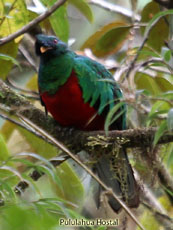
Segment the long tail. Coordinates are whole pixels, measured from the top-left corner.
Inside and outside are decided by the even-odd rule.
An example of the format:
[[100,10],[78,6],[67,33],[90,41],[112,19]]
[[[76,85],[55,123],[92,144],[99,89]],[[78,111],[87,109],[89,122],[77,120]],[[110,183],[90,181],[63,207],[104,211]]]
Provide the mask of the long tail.
[[[112,188],[115,193],[121,199],[130,207],[138,207],[139,203],[139,189],[135,180],[133,173],[133,171],[129,162],[125,149],[121,148],[112,156],[102,156],[95,165],[96,171],[99,177],[108,187]],[[108,201],[110,205],[115,212],[117,212],[121,209],[121,205],[112,197],[108,197]]]

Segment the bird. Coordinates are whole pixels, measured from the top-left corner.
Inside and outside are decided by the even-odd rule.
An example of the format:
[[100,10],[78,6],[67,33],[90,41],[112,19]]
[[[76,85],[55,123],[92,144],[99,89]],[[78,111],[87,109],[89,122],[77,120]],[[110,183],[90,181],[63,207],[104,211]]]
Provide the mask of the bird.
[[[55,36],[42,34],[36,35],[35,50],[37,56],[39,56],[40,60],[38,75],[38,86],[41,102],[45,108],[62,127],[72,127],[79,130],[86,131],[104,130],[106,118],[108,114],[121,100],[123,96],[120,88],[118,84],[114,79],[111,73],[100,63],[88,57],[77,54],[70,49],[67,44],[62,41]],[[133,171],[127,156],[126,149],[120,147],[119,150],[115,151],[109,155],[100,154],[97,158],[93,169],[102,181],[116,193],[129,207],[134,208],[138,207],[139,203],[139,189],[136,181],[134,177]],[[122,104],[119,109],[117,119],[112,122],[109,126],[109,130],[122,130],[126,129],[126,105]],[[113,197],[109,196],[108,199],[108,203],[115,212],[119,212],[121,209],[121,205]],[[98,208],[100,204],[98,200],[97,204]]]

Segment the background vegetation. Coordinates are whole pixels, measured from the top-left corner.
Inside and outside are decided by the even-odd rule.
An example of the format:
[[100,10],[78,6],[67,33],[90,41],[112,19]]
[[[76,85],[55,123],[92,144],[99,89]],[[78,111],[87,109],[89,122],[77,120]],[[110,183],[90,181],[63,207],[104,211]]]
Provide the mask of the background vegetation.
[[[150,135],[148,148],[144,143],[148,140],[144,134],[143,143],[128,149],[130,158],[141,188],[141,205],[137,210],[133,210],[140,223],[148,230],[173,229],[173,178],[173,143],[165,139],[165,144],[157,145],[161,137],[164,141],[164,135],[172,136],[173,126],[173,11],[172,1],[128,0],[118,1],[89,0],[69,0],[48,17],[32,27],[26,28],[29,23],[55,4],[56,0],[0,0],[0,37],[4,39],[0,41],[0,70],[1,86],[6,90],[2,82],[3,81],[16,91],[16,103],[8,103],[10,95],[0,91],[0,141],[0,230],[12,230],[29,229],[45,230],[64,229],[59,224],[59,218],[94,218],[98,217],[109,218],[120,218],[120,226],[116,229],[139,229],[129,217],[123,212],[118,217],[109,208],[104,206],[98,211],[93,203],[93,198],[97,185],[85,171],[70,159],[55,168],[48,160],[53,159],[60,162],[64,161],[64,156],[56,157],[61,151],[56,147],[39,138],[37,132],[30,129],[17,113],[17,102],[22,94],[22,100],[28,99],[38,108],[42,109],[38,100],[37,87],[37,80],[38,60],[34,52],[34,40],[37,33],[55,34],[62,40],[69,43],[72,49],[81,54],[99,61],[109,69],[119,83],[124,93],[124,99],[128,105],[128,127],[134,129],[138,128],[139,134],[142,128],[156,127],[153,139]],[[117,107],[108,115],[105,127],[106,131],[114,116]],[[7,42],[9,36],[23,27],[27,29]],[[24,181],[30,186],[26,190],[21,186],[15,187],[20,181]],[[101,227],[90,227],[82,229],[107,229],[106,225]],[[35,181],[37,176],[30,176],[34,169],[40,180]]]

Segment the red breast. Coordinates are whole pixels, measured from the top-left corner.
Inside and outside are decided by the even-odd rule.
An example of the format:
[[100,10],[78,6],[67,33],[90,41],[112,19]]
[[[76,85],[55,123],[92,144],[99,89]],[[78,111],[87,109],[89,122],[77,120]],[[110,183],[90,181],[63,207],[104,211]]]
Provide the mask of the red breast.
[[78,80],[74,73],[73,73],[65,84],[59,88],[56,94],[51,95],[47,92],[41,93],[41,97],[47,109],[58,123],[63,126],[70,126],[78,128],[82,130],[103,130],[104,128],[104,117],[101,116],[97,114],[97,112],[95,108],[90,106],[89,103],[84,103],[84,101],[82,95],[82,91],[79,85]]

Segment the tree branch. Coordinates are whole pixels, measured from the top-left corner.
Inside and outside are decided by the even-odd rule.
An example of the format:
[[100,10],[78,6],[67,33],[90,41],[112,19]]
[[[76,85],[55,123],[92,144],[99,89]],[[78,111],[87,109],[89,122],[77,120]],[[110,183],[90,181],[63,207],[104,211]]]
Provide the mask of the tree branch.
[[36,18],[23,27],[19,30],[12,34],[11,34],[8,36],[2,39],[0,39],[0,46],[1,46],[13,40],[23,34],[27,32],[34,26],[38,24],[42,21],[48,17],[61,6],[68,0],[59,0],[61,1],[56,1],[56,3],[49,9],[44,12],[44,13],[40,15]]
[[110,3],[106,1],[102,0],[89,0],[89,2],[90,4],[98,6],[102,8],[111,12],[113,12],[118,13],[131,19],[133,17],[136,19],[134,20],[140,21],[141,16],[137,14],[136,13],[134,17],[134,12],[133,12],[130,10],[118,5]]
[[[59,126],[55,120],[49,116],[46,117],[44,113],[31,104],[25,97],[20,95],[13,90],[8,86],[0,79],[0,103],[9,108],[12,114],[16,115],[18,114],[30,120],[37,125],[43,129],[51,135],[76,151],[83,149],[89,150],[92,147],[88,145],[89,139],[96,138],[98,139],[98,143],[96,147],[100,148],[99,140],[104,146],[104,144],[108,145],[108,151],[112,146],[115,142],[117,138],[123,138],[126,140],[123,146],[132,148],[135,147],[144,147],[151,146],[157,128],[152,128],[132,129],[120,131],[116,130],[117,131],[109,131],[108,137],[106,136],[104,131],[99,131],[85,132],[73,129],[66,128]],[[173,135],[170,133],[165,133],[165,135],[160,138],[159,143],[160,144],[168,143],[173,141]]]

